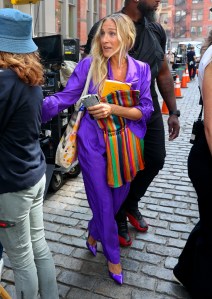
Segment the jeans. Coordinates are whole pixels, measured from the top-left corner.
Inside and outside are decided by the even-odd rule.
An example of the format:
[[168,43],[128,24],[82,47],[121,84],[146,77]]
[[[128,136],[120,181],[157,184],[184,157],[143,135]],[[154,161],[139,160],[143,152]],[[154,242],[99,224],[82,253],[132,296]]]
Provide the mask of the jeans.
[[194,65],[190,66],[189,64],[188,66],[189,75],[190,79],[191,79],[195,78],[196,72],[196,66]]
[[56,279],[55,268],[52,256],[49,250],[45,237],[43,219],[43,197],[45,186],[45,174],[42,179],[34,186],[28,189],[17,192],[0,194],[0,219],[10,221],[15,223],[15,226],[8,228],[0,228],[0,239],[11,263],[14,273],[16,291],[17,299],[37,299],[39,289],[41,299],[59,299]]

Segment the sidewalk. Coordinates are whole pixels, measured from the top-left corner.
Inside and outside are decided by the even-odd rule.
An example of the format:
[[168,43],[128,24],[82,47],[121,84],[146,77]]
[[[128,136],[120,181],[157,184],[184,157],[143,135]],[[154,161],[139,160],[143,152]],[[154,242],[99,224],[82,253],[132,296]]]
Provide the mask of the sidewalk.
[[[46,236],[56,264],[58,287],[59,285],[60,298],[73,299],[103,299],[107,298],[118,299],[166,299],[179,298],[186,299],[190,298],[184,288],[173,280],[172,270],[190,232],[197,220],[198,215],[196,195],[187,174],[187,157],[191,146],[189,142],[193,121],[198,115],[200,108],[198,104],[199,98],[197,79],[188,83],[188,88],[181,89],[183,98],[177,100],[177,105],[181,112],[180,122],[181,126],[180,137],[169,143],[167,131],[167,115],[163,115],[166,131],[166,145],[167,153],[165,165],[148,189],[145,196],[140,203],[140,208],[150,226],[147,233],[138,233],[133,227],[129,225],[133,243],[131,248],[121,248],[122,263],[124,271],[124,284],[120,286],[115,284],[108,276],[107,264],[98,243],[98,257],[92,257],[85,246],[87,222],[92,216],[87,202],[81,173],[77,178],[67,180],[61,189],[55,193],[49,194],[44,203],[44,213]],[[10,267],[8,259],[4,253],[5,267],[3,275],[2,284],[11,295],[15,299],[15,294],[13,273]]]

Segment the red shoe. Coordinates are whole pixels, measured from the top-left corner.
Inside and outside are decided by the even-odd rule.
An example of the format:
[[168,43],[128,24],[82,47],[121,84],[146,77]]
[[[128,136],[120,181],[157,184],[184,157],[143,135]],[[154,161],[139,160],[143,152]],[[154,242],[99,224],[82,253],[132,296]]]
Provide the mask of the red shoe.
[[136,210],[132,210],[134,211],[127,212],[127,216],[129,220],[129,221],[131,224],[133,226],[138,230],[142,232],[146,232],[148,230],[148,226],[147,222],[146,222],[138,209]]
[[117,223],[118,227],[118,234],[120,246],[126,247],[131,245],[132,243],[132,241],[128,231],[127,221],[125,220],[126,221],[119,222]]

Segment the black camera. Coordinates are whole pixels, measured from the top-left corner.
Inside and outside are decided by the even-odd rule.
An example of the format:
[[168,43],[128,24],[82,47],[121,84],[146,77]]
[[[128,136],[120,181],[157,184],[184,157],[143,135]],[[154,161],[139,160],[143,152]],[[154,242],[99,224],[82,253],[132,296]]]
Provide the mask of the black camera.
[[203,120],[199,119],[196,122],[195,120],[193,124],[192,131],[190,141],[191,144],[195,144],[195,143],[198,139],[202,133],[203,131],[204,133],[204,125]]

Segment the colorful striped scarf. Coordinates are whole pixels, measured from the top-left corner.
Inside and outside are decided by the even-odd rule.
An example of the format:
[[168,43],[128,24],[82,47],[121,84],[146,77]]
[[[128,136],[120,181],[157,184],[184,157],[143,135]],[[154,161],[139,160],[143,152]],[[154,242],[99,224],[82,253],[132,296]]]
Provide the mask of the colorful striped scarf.
[[[127,123],[125,118],[114,115],[110,115],[108,118],[102,119],[97,120],[98,125],[104,132],[104,137],[106,145],[107,161],[107,175],[108,185],[115,188],[119,187],[128,182],[132,181],[138,171],[144,169],[143,151],[144,145],[143,139],[138,138],[132,131],[128,128]],[[130,90],[128,91],[117,91],[109,94],[105,97],[101,98],[101,102],[105,102],[122,106],[127,107],[132,107],[138,105],[139,101],[139,90]]]

